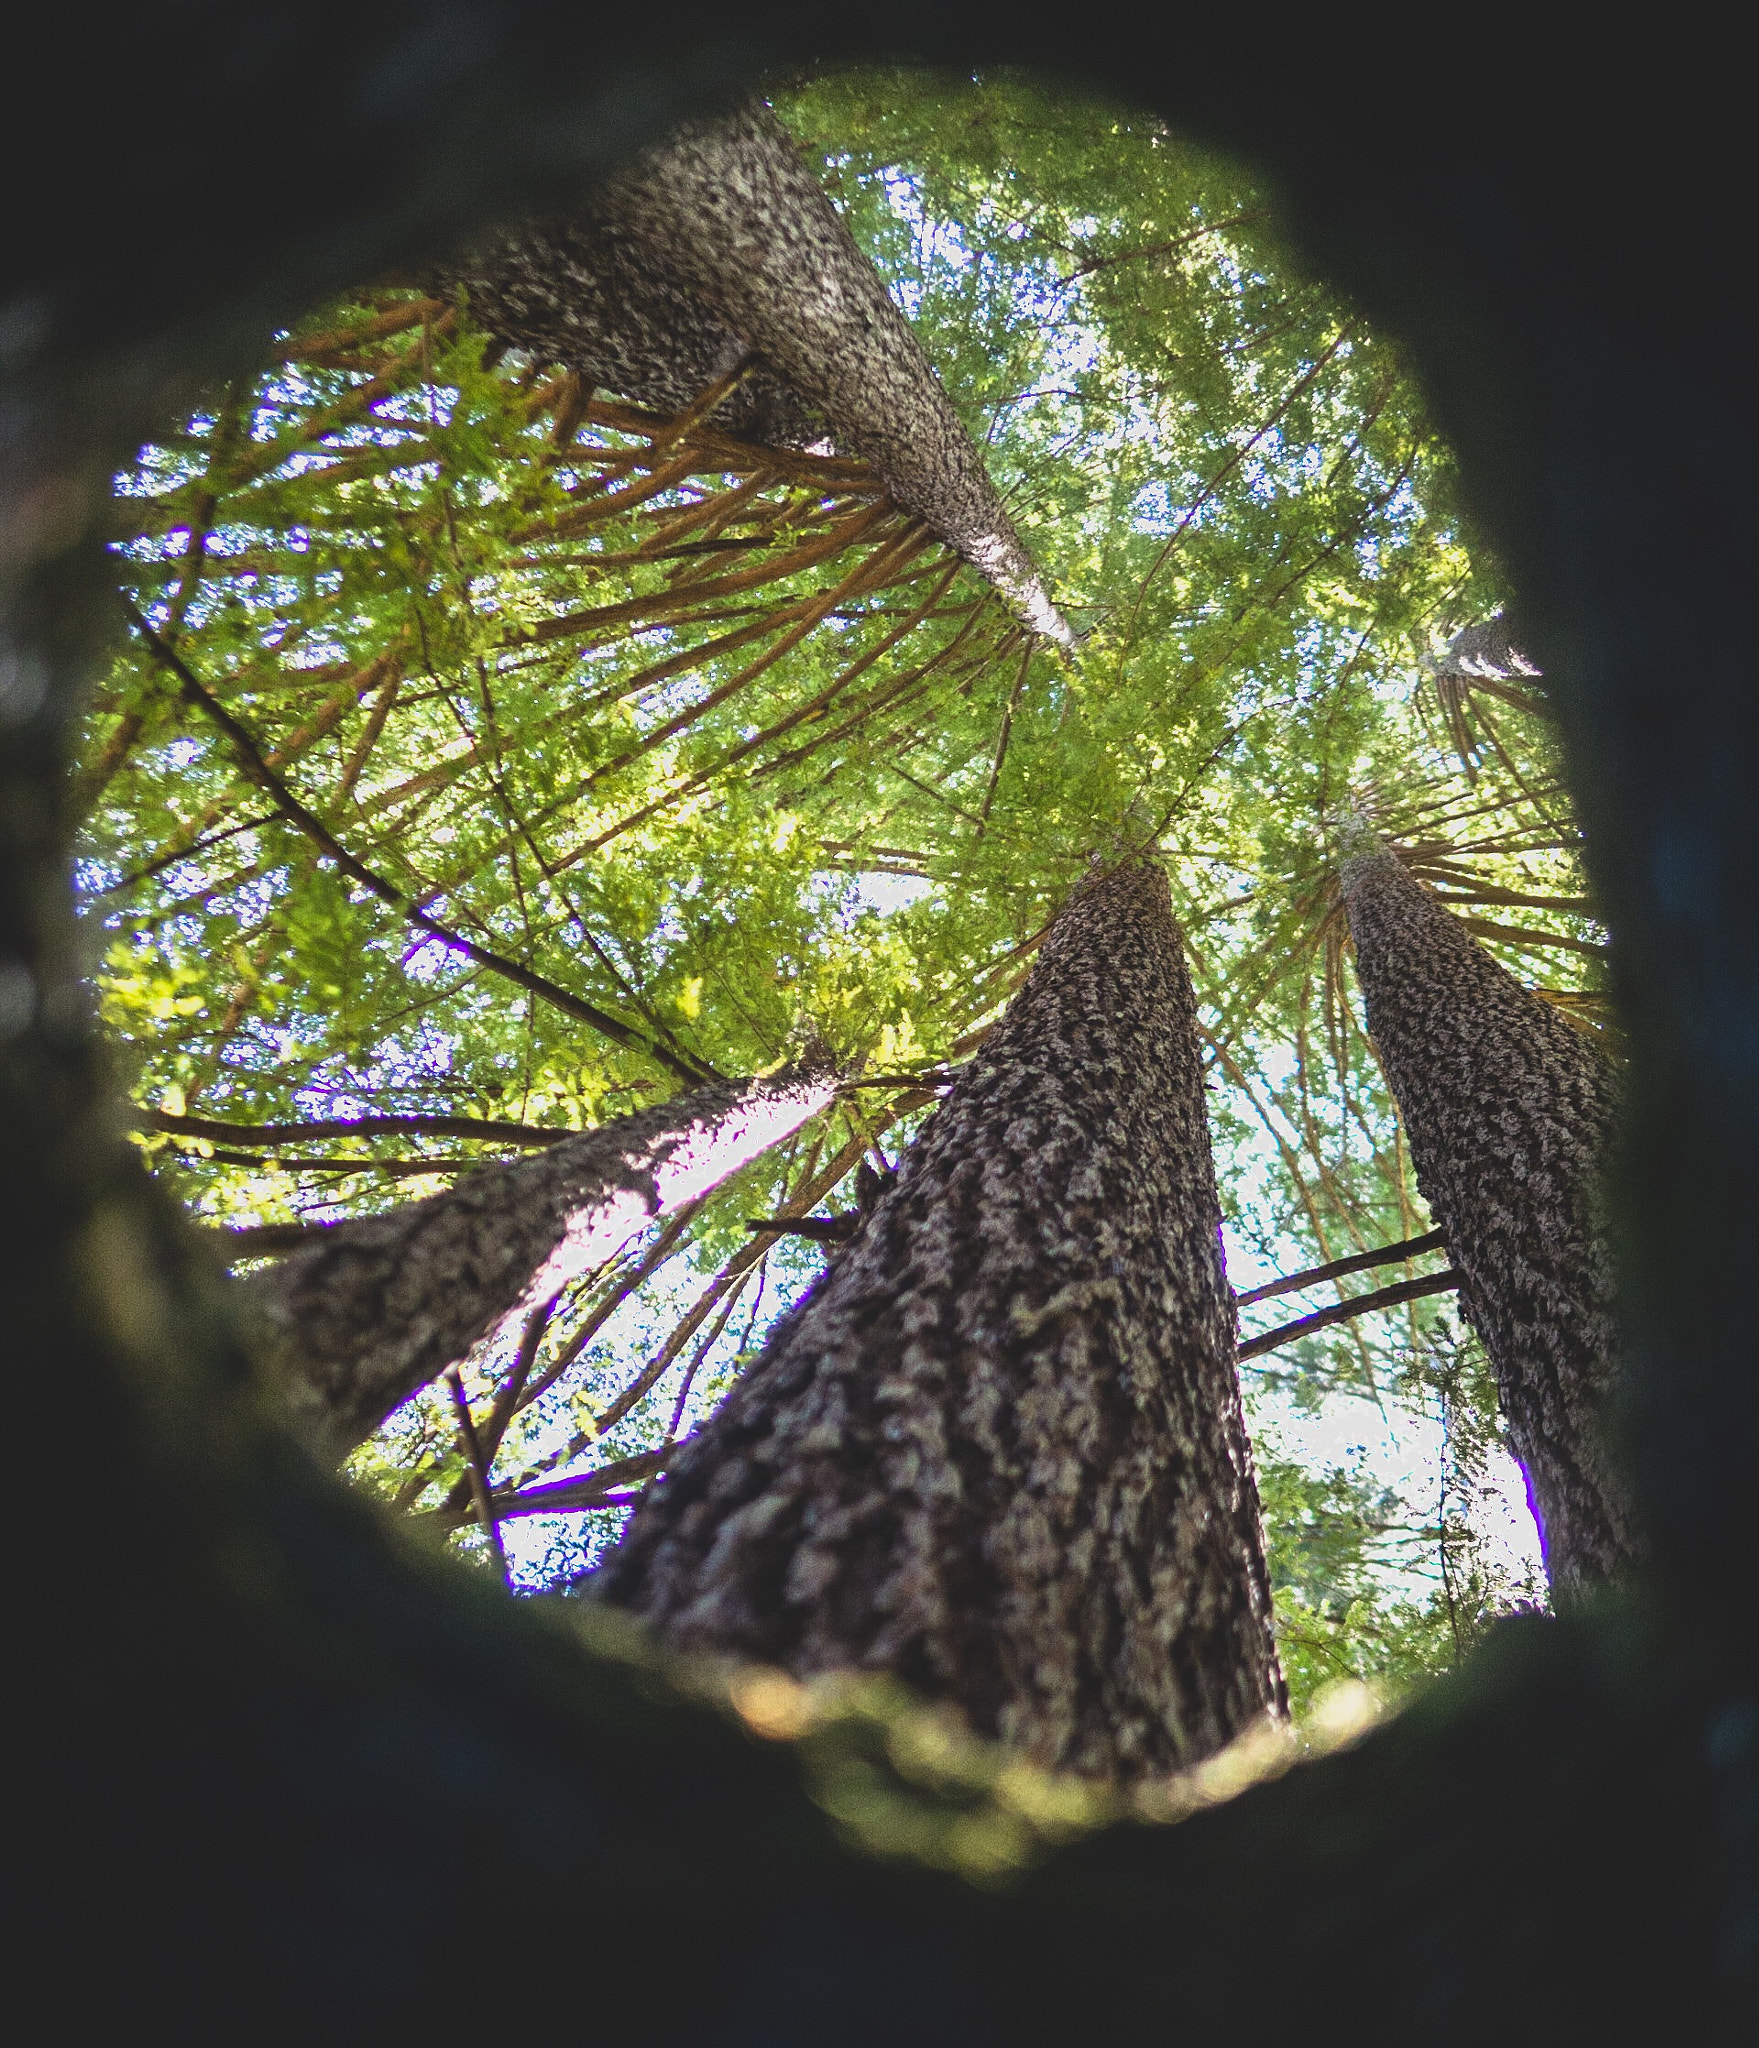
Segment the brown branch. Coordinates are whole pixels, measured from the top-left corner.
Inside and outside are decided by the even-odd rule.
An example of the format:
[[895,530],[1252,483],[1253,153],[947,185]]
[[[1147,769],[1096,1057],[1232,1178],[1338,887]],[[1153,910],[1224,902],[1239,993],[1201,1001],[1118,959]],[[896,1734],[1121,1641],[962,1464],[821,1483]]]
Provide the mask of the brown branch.
[[297,1222],[250,1227],[215,1229],[209,1226],[198,1226],[207,1235],[221,1240],[221,1255],[228,1263],[239,1258],[269,1256],[298,1249],[337,1227],[333,1224]]
[[251,443],[243,460],[218,480],[226,494],[235,497],[273,472],[293,455],[322,441],[324,436],[341,430],[394,392],[405,373],[421,365],[431,338],[449,333],[456,324],[456,311],[450,308],[431,323],[422,340],[388,362],[380,372],[298,423],[288,434],[267,443]]
[[1358,1271],[1410,1258],[1444,1246],[1444,1233],[1438,1229],[1422,1235],[1349,1256],[1276,1280],[1237,1296],[1237,1305],[1243,1307],[1276,1296],[1295,1291]]
[[1458,1269],[1451,1268],[1441,1273],[1403,1282],[1325,1308],[1241,1343],[1237,1355],[1241,1362],[1293,1342],[1319,1330],[1375,1310],[1393,1307],[1420,1297],[1455,1290],[1465,1277]]
[[272,1125],[233,1123],[139,1108],[133,1113],[136,1127],[201,1138],[221,1143],[273,1146],[299,1140],[385,1136],[437,1136],[487,1140],[519,1147],[543,1148],[574,1134],[568,1128],[535,1126],[477,1118],[414,1114]]
[[858,1210],[829,1216],[777,1217],[762,1219],[747,1219],[746,1228],[749,1232],[777,1235],[796,1235],[816,1242],[836,1244],[848,1241],[855,1233],[861,1219]]
[[445,1374],[457,1423],[460,1446],[466,1457],[474,1508],[504,1584],[508,1581],[508,1566],[489,1487],[489,1475],[469,1404],[458,1368],[453,1365]]
[[1346,325],[1289,388],[1271,413],[1245,443],[1236,448],[1199,491],[1164,544],[1139,585],[1127,628],[1126,643],[1133,642],[1147,591],[1173,553],[1184,534],[1230,474],[1243,463],[1254,448],[1269,434],[1299,397],[1315,381],[1351,331]]
[[399,1179],[418,1178],[433,1174],[459,1174],[484,1166],[508,1162],[475,1158],[418,1158],[414,1159],[291,1157],[215,1150],[206,1156],[215,1163],[260,1169],[271,1164],[287,1172],[347,1174],[372,1172]]
[[[685,799],[729,769],[814,715],[821,714],[851,683],[918,627],[932,611],[964,564],[955,556],[944,577],[934,587],[927,598],[897,626],[812,698],[729,751],[713,764],[663,792],[660,796],[589,843],[587,850],[597,850],[614,837]],[[942,650],[915,673],[919,675],[945,659],[951,648]]]
[[1220,233],[1230,228],[1251,223],[1267,217],[1264,209],[1254,209],[1198,228],[1178,237],[1092,259],[1077,266],[1057,281],[1065,289],[1081,278],[1117,265],[1171,253],[1209,235]]
[[[945,669],[956,652],[984,617],[984,606],[978,605],[949,642],[903,675],[884,679],[839,724],[750,771],[754,780],[776,775],[857,730],[884,711],[898,708],[917,684]],[[998,649],[993,647],[979,655],[979,666],[995,658]]]
[[859,1077],[839,1082],[838,1093],[868,1088],[909,1089],[939,1089],[951,1086],[956,1075],[944,1069],[911,1074],[896,1074]]
[[1506,926],[1489,920],[1462,915],[1460,922],[1470,931],[1482,937],[1520,948],[1551,947],[1569,950],[1597,959],[1605,958],[1605,945],[1566,935]]
[[[613,1460],[591,1472],[492,1497],[496,1522],[534,1515],[584,1511],[625,1504],[624,1498],[614,1496],[616,1489],[635,1486],[663,1470],[673,1447],[668,1447]],[[451,1501],[416,1518],[447,1531],[462,1525],[469,1511]]]
[[125,596],[123,610],[157,661],[178,679],[187,701],[207,715],[231,742],[248,776],[260,786],[286,819],[309,838],[334,865],[419,930],[476,963],[500,975],[622,1045],[643,1052],[692,1085],[717,1076],[705,1066],[683,1060],[605,1012],[517,962],[481,946],[423,911],[412,899],[348,852],[314,813],[296,798],[270,767],[249,731],[214,697]]
[[[1520,893],[1484,884],[1477,884],[1469,889],[1435,889],[1438,900],[1448,903],[1482,903],[1506,906],[1561,911],[1592,916],[1597,914],[1595,905],[1587,898],[1546,896]],[[1423,875],[1427,864],[1411,862],[1412,872]],[[1451,878],[1451,871],[1437,865],[1437,871]]]
[[830,531],[746,569],[542,621],[507,637],[508,646],[534,645],[587,633],[596,633],[639,620],[680,611],[699,602],[744,593],[803,570],[856,545],[867,532],[896,511],[888,499],[882,497]]
[[673,1255],[707,1198],[680,1208],[661,1230],[636,1266],[602,1299],[542,1371],[515,1399],[514,1412],[520,1412],[534,1404],[558,1379],[593,1340],[615,1312]]
[[[693,447],[647,470],[645,481],[598,493],[548,521],[536,522],[510,536],[515,545],[532,544],[540,540],[572,538],[607,519],[617,517],[673,487],[704,466],[701,453]],[[642,458],[638,456],[632,467],[642,468]]]
[[1019,669],[1003,713],[990,774],[978,815],[977,836],[981,839],[987,826],[1009,747],[1013,720],[1016,708],[1025,686],[1034,648],[1029,640],[1023,653]]
[[280,362],[315,362],[324,357],[354,351],[370,341],[382,339],[450,311],[446,301],[433,297],[397,303],[353,327],[323,331],[307,336],[291,335],[270,360]]
[[[811,603],[800,620],[754,662],[618,756],[592,771],[578,786],[577,795],[665,743],[746,688],[766,670],[797,646],[843,597],[859,593],[902,559],[934,544],[934,536],[926,526],[912,523],[878,552],[882,560],[860,564],[832,593]],[[564,870],[676,800],[677,792],[669,792],[561,856],[554,864],[555,872]]]
[[[265,766],[275,770],[286,766],[319,739],[327,735],[354,704],[380,685],[388,671],[392,679],[372,717],[379,718],[385,697],[395,695],[400,674],[401,648],[394,648],[379,655],[359,669],[351,671],[345,663],[337,673],[347,679],[311,719],[263,755]],[[163,869],[268,820],[251,819],[214,834],[211,829],[227,808],[224,802],[211,805],[197,822],[187,826],[145,864],[102,893],[113,896],[121,894]]]
[[[706,1201],[706,1197],[679,1209],[663,1228],[635,1268],[624,1274],[548,1364],[533,1378],[536,1356],[560,1297],[538,1305],[527,1318],[516,1360],[494,1404],[484,1434],[492,1459],[516,1415],[535,1404],[574,1362],[614,1313],[668,1260]],[[452,1512],[466,1507],[469,1497],[467,1481],[461,1480],[454,1485],[441,1506]],[[515,1488],[532,1476],[529,1471],[510,1483]]]
[[[547,1454],[522,1477],[522,1482],[583,1454],[626,1415],[647,1393],[693,1335],[724,1300],[729,1289],[741,1286],[748,1273],[771,1251],[771,1243],[757,1238],[734,1253],[710,1282],[666,1342],[661,1351],[587,1428],[576,1431],[565,1445]],[[797,1191],[788,1206],[789,1212],[803,1214],[835,1188],[876,1141],[874,1132],[856,1135]],[[906,1113],[917,1104],[908,1096],[890,1108],[891,1117]]]
[[[706,424],[695,429],[693,443],[706,457],[703,469],[725,474],[746,474],[760,468],[771,468],[790,478],[818,488],[873,489],[878,487],[877,471],[862,459],[845,456],[821,456],[754,442]],[[597,398],[586,407],[585,419],[619,433],[648,436],[671,425],[667,415],[631,404]]]
[[350,798],[369,757],[376,746],[400,694],[404,678],[400,665],[392,671],[379,690],[377,700],[362,732],[344,767],[337,791],[338,798],[345,803]]

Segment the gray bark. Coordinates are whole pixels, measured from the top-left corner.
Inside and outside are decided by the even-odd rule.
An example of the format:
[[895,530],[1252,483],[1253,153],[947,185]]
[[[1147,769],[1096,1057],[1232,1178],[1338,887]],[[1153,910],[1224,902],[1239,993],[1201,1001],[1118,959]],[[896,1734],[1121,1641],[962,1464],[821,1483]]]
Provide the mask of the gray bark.
[[593,208],[566,223],[538,226],[455,271],[477,318],[497,336],[577,368],[597,383],[664,410],[679,411],[751,352],[754,370],[716,416],[717,422],[796,446],[824,427],[875,466],[899,506],[917,515],[989,580],[1031,630],[1066,647],[1075,645],[919,341],[784,129],[761,105],[721,120],[687,124],[600,191]]
[[1515,629],[1506,614],[1497,613],[1488,620],[1463,629],[1451,639],[1445,651],[1429,663],[1436,675],[1446,678],[1511,682],[1540,677],[1542,672],[1534,658],[1524,651],[1515,635]]
[[859,1230],[703,1432],[685,1449],[592,1584],[597,1595],[649,1617],[679,1647],[765,1660],[802,1675],[838,1667],[891,1672],[1051,1766],[1121,1778],[1172,1770],[1216,1751],[1257,1717],[1284,1709],[1251,1455],[1242,1421],[1191,986],[1163,871],[1142,863],[1099,873],[1079,887],[1045,943],[1027,983],[916,1142]]
[[1613,1273],[1598,1211],[1599,1172],[1617,1110],[1616,1076],[1597,1048],[1544,1001],[1525,990],[1388,850],[1359,833],[1343,870],[1344,893],[1370,1031],[1406,1129],[1420,1189],[1462,1275],[1462,1304],[1492,1359],[1511,1443],[1527,1474],[1554,1594],[1566,1598],[1611,1575],[1639,1552],[1638,1538],[1623,1482],[1609,1451],[1602,1420],[1616,1365]]
[[[668,416],[682,413],[750,354],[749,343],[709,309],[700,290],[679,283],[665,259],[656,262],[644,238],[632,235],[607,212],[582,209],[565,220],[532,227],[438,280],[444,286],[464,285],[473,317],[500,341],[576,371],[590,384]],[[766,360],[758,359],[712,414],[714,426],[771,447],[799,450],[832,437],[827,423]]]
[[244,1282],[263,1322],[292,1417],[309,1439],[335,1457],[362,1441],[399,1405],[505,1321],[549,1298],[571,1278],[595,1268],[643,1224],[702,1195],[795,1130],[829,1101],[836,1078],[827,1060],[812,1058],[765,1080],[716,1082],[556,1144],[533,1159],[477,1169],[440,1196],[346,1223]]

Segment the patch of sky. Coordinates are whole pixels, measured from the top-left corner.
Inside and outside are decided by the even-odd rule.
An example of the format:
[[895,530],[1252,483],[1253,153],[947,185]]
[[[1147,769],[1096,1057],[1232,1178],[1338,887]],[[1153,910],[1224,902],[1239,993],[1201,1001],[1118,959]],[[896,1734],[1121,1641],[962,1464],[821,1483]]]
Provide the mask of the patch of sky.
[[[1442,1576],[1434,1531],[1450,1503],[1444,1420],[1432,1406],[1392,1397],[1381,1407],[1356,1394],[1332,1392],[1311,1408],[1281,1388],[1254,1387],[1251,1363],[1244,1373],[1250,1429],[1259,1458],[1289,1458],[1320,1474],[1342,1470],[1391,1494],[1408,1520],[1381,1544],[1380,1565],[1393,1593],[1419,1600],[1436,1590]],[[1482,1482],[1474,1489],[1471,1523],[1484,1560],[1506,1584],[1536,1588],[1544,1583],[1541,1549],[1521,1467],[1504,1449],[1489,1448]]]
[[77,902],[82,909],[90,908],[90,900],[105,893],[120,881],[123,871],[120,866],[89,856],[75,857],[73,868]]
[[468,964],[467,959],[444,941],[433,937],[423,937],[406,948],[401,957],[402,969],[414,980],[426,986],[437,986],[449,976]]
[[[631,1375],[630,1361],[651,1358],[701,1295],[705,1277],[687,1261],[676,1260],[610,1318],[583,1361],[585,1372],[537,1403],[514,1455],[503,1458],[513,1471],[541,1468],[544,1481],[582,1473],[657,1446],[675,1416],[677,1438],[692,1436],[723,1399],[738,1359],[758,1351],[777,1317],[793,1305],[822,1268],[824,1255],[813,1247],[784,1243],[771,1252],[762,1280],[749,1282],[717,1335],[712,1313],[694,1339],[685,1343],[648,1400],[605,1435],[551,1465],[545,1463],[590,1429],[592,1416],[613,1400]],[[517,1519],[501,1525],[516,1591],[538,1592],[591,1567],[615,1541],[629,1510],[622,1508],[600,1514]],[[678,1401],[693,1360],[697,1362],[682,1408]],[[461,1541],[472,1550],[481,1539],[468,1532]],[[649,1233],[629,1247],[636,1255]]]
[[[924,206],[914,181],[898,169],[889,167],[881,173],[882,185],[893,213],[910,227],[919,267],[926,271],[936,263],[957,271],[967,269],[975,259],[958,225],[933,219]],[[907,317],[914,319],[920,314],[926,286],[918,279],[900,275],[890,280],[892,292]]]
[[307,641],[287,665],[294,671],[312,670],[330,666],[350,659],[348,648],[340,641],[324,638],[314,638]]
[[813,878],[814,889],[825,899],[838,905],[848,920],[863,915],[889,916],[918,903],[933,893],[936,885],[928,878],[879,870],[861,870],[853,872],[817,871]]
[[1306,700],[1327,680],[1330,661],[1334,651],[1333,636],[1322,621],[1308,620],[1301,624],[1294,636],[1294,645],[1298,656],[1301,697]]
[[254,432],[256,419],[270,413],[276,407],[305,409],[316,401],[319,386],[304,371],[292,365],[286,365],[265,381],[252,424],[254,438],[268,438]]
[[1399,532],[1406,533],[1423,517],[1424,509],[1418,498],[1413,480],[1407,475],[1397,483],[1383,513]]
[[1137,492],[1132,509],[1132,526],[1136,531],[1167,538],[1187,516],[1192,524],[1202,524],[1206,508],[1200,507],[1194,516],[1188,515],[1174,501],[1170,487],[1165,481],[1157,480],[1145,485]]
[[689,935],[687,928],[673,907],[669,904],[663,908],[647,934],[647,943],[658,947],[658,958],[663,961],[671,951],[686,940]]
[[424,426],[449,426],[461,393],[456,387],[428,385],[416,391],[396,396],[381,402],[375,409],[378,417]]
[[[1342,1469],[1394,1494],[1413,1523],[1435,1518],[1444,1477],[1443,1425],[1431,1396],[1409,1390],[1411,1376],[1393,1366],[1380,1402],[1358,1389],[1329,1384],[1326,1371],[1291,1370],[1291,1358],[1322,1351],[1322,1340],[1310,1339],[1288,1351],[1265,1354],[1241,1368],[1250,1428],[1261,1457],[1289,1458],[1318,1473]],[[1511,1585],[1542,1584],[1537,1533],[1519,1467],[1507,1453],[1492,1446],[1482,1491],[1473,1507],[1473,1526],[1489,1561]],[[1275,1143],[1242,1100],[1218,1076],[1216,1090],[1247,1127],[1226,1143],[1223,1175],[1246,1222],[1265,1216],[1273,1193],[1285,1180]],[[1256,1244],[1239,1226],[1224,1224],[1223,1237],[1229,1284],[1240,1293],[1310,1265],[1312,1252],[1290,1236]],[[1426,1599],[1440,1577],[1435,1552],[1400,1543],[1381,1559],[1399,1597]],[[1244,1335],[1280,1326],[1335,1296],[1324,1283],[1312,1293],[1277,1298],[1243,1312]],[[1257,1047],[1257,1067],[1273,1092],[1296,1080],[1300,1060],[1293,1046],[1272,1042]]]
[[162,536],[145,536],[129,542],[110,542],[110,551],[132,560],[146,562],[176,559],[186,552],[190,535],[186,527],[174,527]]
[[332,452],[325,450],[300,450],[291,455],[270,473],[270,480],[290,480],[301,475],[323,470],[333,466],[335,458]]
[[206,471],[205,451],[184,455],[151,445],[143,451],[136,467],[120,473],[113,481],[113,488],[118,495],[126,497],[148,497],[170,492],[200,477]]
[[641,699],[641,711],[650,723],[657,726],[694,704],[701,692],[701,678],[683,676],[643,693]]

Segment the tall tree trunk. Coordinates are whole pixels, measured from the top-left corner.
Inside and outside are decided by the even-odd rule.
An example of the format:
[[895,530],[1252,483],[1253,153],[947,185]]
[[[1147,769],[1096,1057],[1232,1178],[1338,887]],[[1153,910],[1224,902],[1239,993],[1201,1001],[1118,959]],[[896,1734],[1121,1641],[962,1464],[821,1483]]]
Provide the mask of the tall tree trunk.
[[835,1078],[828,1060],[814,1056],[765,1080],[717,1082],[558,1143],[532,1159],[476,1170],[441,1195],[343,1225],[245,1282],[265,1323],[292,1414],[309,1438],[336,1457],[365,1439],[393,1410],[507,1318],[552,1296],[566,1281],[600,1264],[641,1225],[694,1199],[789,1135],[830,1100]]
[[1359,829],[1343,869],[1344,893],[1370,1030],[1406,1129],[1420,1189],[1464,1278],[1462,1301],[1492,1360],[1512,1444],[1527,1473],[1554,1593],[1567,1597],[1616,1571],[1639,1550],[1631,1510],[1603,1434],[1602,1412],[1613,1380],[1616,1351],[1612,1267],[1597,1214],[1598,1177],[1617,1106],[1615,1076],[1599,1050],[1550,1006],[1521,987],[1392,853]]
[[818,420],[875,466],[900,506],[920,517],[997,588],[1030,629],[1067,647],[1077,638],[1058,612],[924,350],[792,140],[768,109],[758,106],[721,120],[688,124],[601,190],[593,208],[569,222],[531,230],[451,273],[466,288],[474,315],[498,337],[579,367],[584,375],[631,396],[679,411],[752,351],[759,361],[718,418],[798,444]]
[[1118,1778],[1170,1770],[1214,1751],[1283,1699],[1251,1458],[1241,1414],[1191,988],[1163,870],[1136,863],[1089,877],[1061,914],[1021,992],[911,1150],[859,1233],[680,1460],[596,1578],[600,1595],[649,1617],[679,1646],[766,1660],[801,1674],[843,1667],[890,1671],[1050,1765]]

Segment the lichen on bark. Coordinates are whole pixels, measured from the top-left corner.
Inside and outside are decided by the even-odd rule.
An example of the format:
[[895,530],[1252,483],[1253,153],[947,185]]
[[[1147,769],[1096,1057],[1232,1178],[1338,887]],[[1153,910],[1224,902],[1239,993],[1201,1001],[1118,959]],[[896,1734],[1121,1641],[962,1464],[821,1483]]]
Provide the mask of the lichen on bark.
[[1461,1302],[1492,1360],[1510,1441],[1527,1474],[1554,1594],[1567,1599],[1617,1572],[1641,1550],[1625,1486],[1607,1440],[1605,1415],[1617,1360],[1612,1263],[1600,1216],[1599,1180],[1619,1101],[1615,1073],[1593,1042],[1505,970],[1391,851],[1356,826],[1342,869],[1343,888],[1369,1030],[1404,1123],[1419,1187],[1463,1277]]
[[889,1671],[1049,1766],[1122,1779],[1171,1770],[1215,1752],[1259,1716],[1283,1711],[1253,1467],[1241,1413],[1192,990],[1163,870],[1137,862],[1094,874],[1079,886],[1048,937],[1026,984],[911,1149],[857,1234],[658,1488],[596,1578],[596,1596],[637,1611],[681,1648],[769,1661],[801,1675],[839,1668]]

